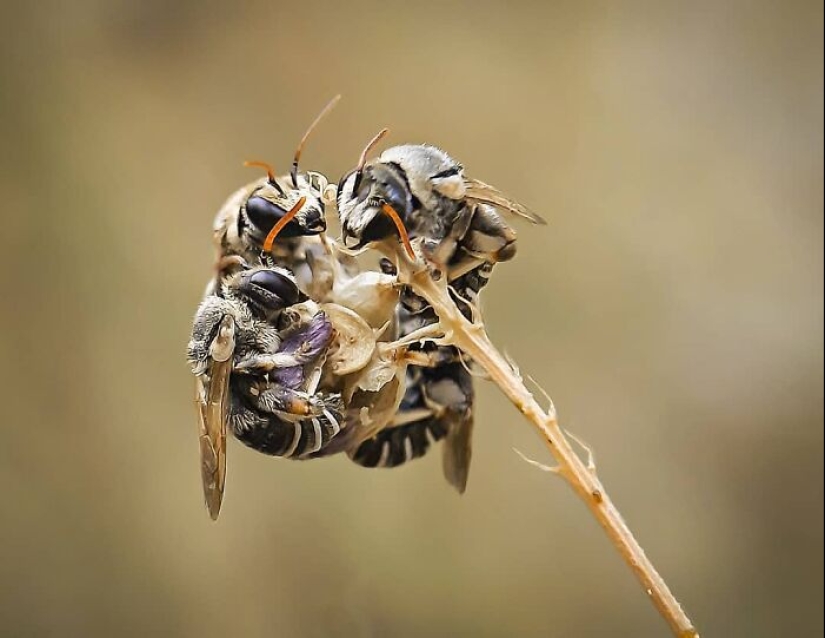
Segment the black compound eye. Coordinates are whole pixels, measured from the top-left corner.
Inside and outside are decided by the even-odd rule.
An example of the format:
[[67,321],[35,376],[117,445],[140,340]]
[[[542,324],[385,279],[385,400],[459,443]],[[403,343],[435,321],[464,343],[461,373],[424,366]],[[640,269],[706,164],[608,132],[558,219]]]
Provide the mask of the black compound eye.
[[370,194],[374,181],[371,170],[367,168],[357,177],[353,186],[355,189],[353,195],[359,203],[365,201]]
[[[258,196],[253,196],[248,199],[245,206],[248,219],[263,235],[267,234],[282,217],[286,215],[287,211],[281,207],[262,197]],[[303,230],[297,222],[291,221],[279,232],[279,237],[296,237],[304,234]]]
[[304,300],[306,298],[291,278],[275,270],[260,270],[246,277],[240,287],[243,293],[263,307],[270,310],[277,310],[287,307]]
[[407,200],[407,190],[405,185],[393,179],[382,182],[382,193],[387,201],[395,210],[401,214],[405,213],[408,207]]
[[412,196],[405,172],[400,165],[391,162],[386,164],[382,164],[376,167],[375,174],[375,178],[378,183],[378,194],[402,216],[410,212],[411,208],[411,200]]

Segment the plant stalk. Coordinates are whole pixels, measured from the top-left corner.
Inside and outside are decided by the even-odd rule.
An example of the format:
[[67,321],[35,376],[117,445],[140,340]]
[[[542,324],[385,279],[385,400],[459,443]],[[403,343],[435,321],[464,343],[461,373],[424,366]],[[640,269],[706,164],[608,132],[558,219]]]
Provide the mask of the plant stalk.
[[438,316],[446,340],[456,346],[486,371],[490,378],[528,420],[540,435],[558,464],[555,471],[563,477],[588,507],[637,578],[655,606],[678,638],[698,638],[699,634],[684,611],[635,538],[610,498],[594,470],[586,465],[575,452],[559,424],[553,408],[545,412],[525,386],[520,377],[490,341],[482,324],[469,321],[462,315],[448,291],[443,279],[436,283],[426,268],[399,255],[399,281],[409,285],[415,293],[427,300]]

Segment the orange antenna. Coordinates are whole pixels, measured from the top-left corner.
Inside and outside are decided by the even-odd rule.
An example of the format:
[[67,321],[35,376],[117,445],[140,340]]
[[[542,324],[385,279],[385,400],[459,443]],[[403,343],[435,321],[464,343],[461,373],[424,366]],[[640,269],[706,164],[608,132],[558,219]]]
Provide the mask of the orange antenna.
[[269,184],[276,188],[282,196],[286,195],[283,189],[278,183],[275,176],[273,167],[266,162],[257,160],[251,161],[244,161],[244,167],[250,167],[263,168],[267,174]]
[[395,209],[387,203],[382,203],[382,211],[393,221],[398,231],[403,244],[409,256],[413,260],[415,260],[415,255],[405,226],[401,218]]
[[363,169],[366,163],[366,159],[368,154],[383,137],[389,132],[389,128],[383,128],[370,140],[361,153],[358,163],[355,170],[355,178],[353,184],[353,195],[357,191],[361,180]]
[[266,252],[271,252],[274,241],[283,228],[291,221],[302,208],[306,201],[306,197],[301,197],[297,202],[273,227],[268,234],[263,245],[263,250]]
[[368,154],[377,143],[389,132],[389,128],[383,128],[371,139],[362,151],[356,170],[360,172],[364,167],[366,160]]
[[297,178],[299,161],[304,146],[310,135],[319,123],[335,106],[342,96],[338,94],[331,99],[311,124],[300,141],[295,153],[290,174],[294,188],[298,188]]

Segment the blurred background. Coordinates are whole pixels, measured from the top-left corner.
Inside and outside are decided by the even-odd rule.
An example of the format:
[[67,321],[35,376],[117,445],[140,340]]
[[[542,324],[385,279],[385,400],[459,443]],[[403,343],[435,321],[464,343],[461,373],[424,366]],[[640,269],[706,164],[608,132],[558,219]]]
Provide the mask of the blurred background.
[[258,175],[240,166],[244,159],[265,158],[286,172],[296,142],[320,108],[338,91],[345,97],[310,142],[302,163],[337,180],[380,126],[392,127],[389,143],[424,141],[440,144],[466,165],[468,174],[493,183],[546,216],[548,228],[522,228],[519,259],[498,269],[484,297],[491,337],[552,394],[565,426],[594,448],[601,477],[638,538],[705,636],[814,636],[823,632],[823,39],[821,2],[437,3],[223,3],[79,0],[74,2],[2,3],[0,48],[3,230],[0,373],[4,411],[0,469],[4,497],[0,536],[0,634],[11,636],[666,636],[669,631],[591,516],[563,482],[524,463],[512,448],[549,463],[539,439],[494,387],[480,384],[473,465],[468,492],[460,498],[443,482],[438,453],[394,471],[363,470],[342,457],[310,463],[279,462],[230,442],[228,487],[221,520],[212,525],[202,503],[190,372],[183,357],[192,317],[211,266],[210,223],[226,195]]

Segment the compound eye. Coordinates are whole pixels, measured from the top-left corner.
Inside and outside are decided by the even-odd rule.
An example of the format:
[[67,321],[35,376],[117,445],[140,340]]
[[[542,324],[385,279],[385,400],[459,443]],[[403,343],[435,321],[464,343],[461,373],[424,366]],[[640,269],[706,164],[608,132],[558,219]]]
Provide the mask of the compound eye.
[[[253,196],[248,199],[245,207],[247,216],[252,225],[256,227],[261,234],[266,235],[287,212],[285,209],[262,197],[258,196]],[[291,221],[279,232],[279,237],[295,237],[303,234],[301,227],[295,221]]]
[[404,212],[408,210],[407,197],[407,189],[400,183],[393,179],[389,179],[382,186],[383,194],[388,203],[397,211]]
[[378,183],[378,195],[400,214],[404,215],[409,212],[411,208],[410,203],[411,195],[409,187],[406,181],[405,173],[401,166],[390,161],[389,163],[377,165],[375,171],[375,179]]
[[240,287],[242,292],[263,307],[269,310],[275,310],[282,309],[305,300],[305,296],[298,288],[295,282],[289,277],[275,270],[266,269],[257,271],[245,277]]

